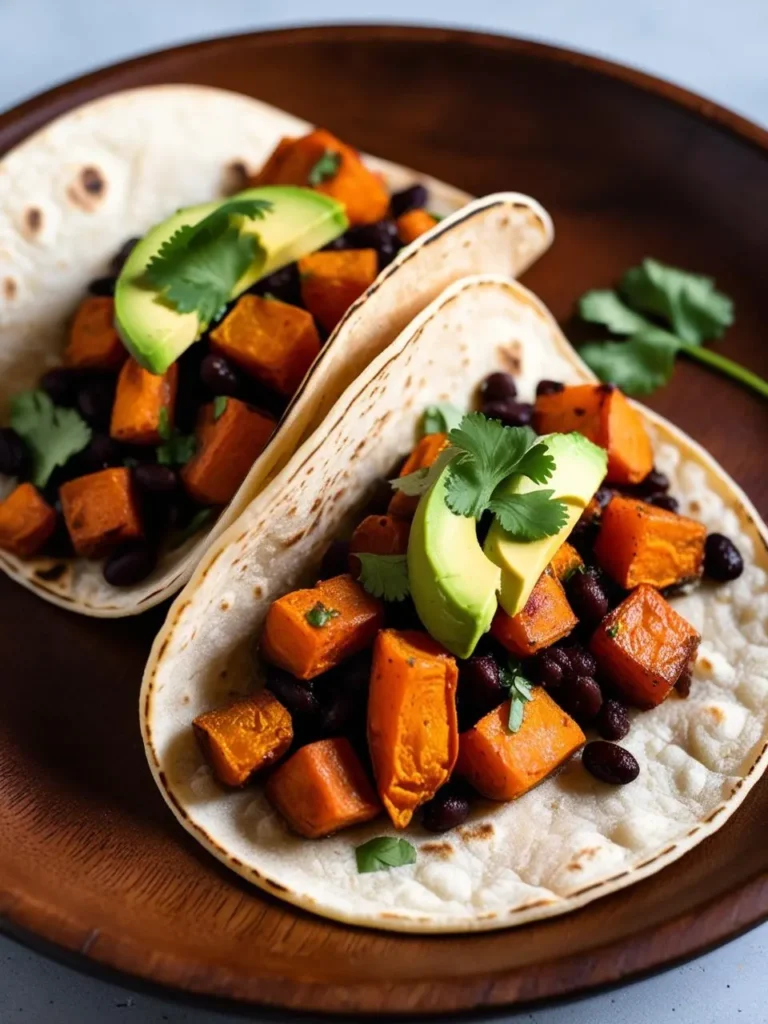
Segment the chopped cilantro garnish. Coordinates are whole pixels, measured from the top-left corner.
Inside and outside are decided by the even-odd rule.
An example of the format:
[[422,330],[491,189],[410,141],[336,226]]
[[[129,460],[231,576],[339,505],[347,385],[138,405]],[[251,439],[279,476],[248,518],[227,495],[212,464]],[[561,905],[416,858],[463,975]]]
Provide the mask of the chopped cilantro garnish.
[[162,465],[173,466],[186,464],[196,452],[197,442],[194,434],[184,435],[170,424],[167,408],[163,407],[160,411],[158,427],[158,432],[164,443],[156,447],[157,461]]
[[606,634],[612,639],[616,637],[620,631],[620,627],[618,622],[606,628]]
[[24,441],[32,457],[32,482],[38,487],[44,487],[56,466],[63,466],[70,457],[81,451],[89,444],[92,434],[91,429],[75,409],[56,407],[48,395],[42,389],[17,393],[11,404],[11,426]]
[[307,184],[311,186],[317,186],[328,180],[334,178],[338,172],[342,159],[341,153],[326,148],[322,155],[311,168],[307,177]]
[[389,481],[391,487],[396,491],[400,491],[409,496],[419,496],[426,493],[448,463],[457,453],[455,449],[448,447],[441,452],[431,466],[421,468],[413,472]]
[[360,560],[361,567],[359,579],[365,590],[373,596],[392,602],[404,600],[410,594],[410,587],[407,568],[407,560],[405,555],[380,555],[368,553],[357,553],[356,557]]
[[227,396],[219,395],[214,398],[213,405],[213,415],[214,421],[217,421],[226,410],[228,402]]
[[356,848],[355,853],[358,873],[370,873],[415,863],[417,856],[415,847],[406,840],[401,838],[387,837],[376,837]]
[[257,234],[241,234],[241,226],[232,218],[261,219],[272,209],[272,204],[263,200],[235,199],[223,204],[197,224],[183,226],[161,245],[159,251],[150,261],[146,270],[146,278],[161,294],[166,302],[182,314],[196,312],[202,325],[208,325],[227,303],[236,283],[253,262],[264,255]]
[[509,658],[507,666],[501,666],[499,670],[500,683],[509,691],[510,699],[510,706],[508,720],[508,728],[513,734],[520,730],[524,716],[525,706],[532,698],[532,683],[522,674],[520,664],[515,658]]
[[463,414],[456,406],[446,402],[428,406],[423,414],[421,426],[423,436],[438,433],[447,433],[452,429],[460,424]]
[[310,610],[305,613],[305,618],[308,623],[315,628],[325,628],[331,620],[340,616],[340,611],[336,609],[329,609],[321,602],[317,602]]

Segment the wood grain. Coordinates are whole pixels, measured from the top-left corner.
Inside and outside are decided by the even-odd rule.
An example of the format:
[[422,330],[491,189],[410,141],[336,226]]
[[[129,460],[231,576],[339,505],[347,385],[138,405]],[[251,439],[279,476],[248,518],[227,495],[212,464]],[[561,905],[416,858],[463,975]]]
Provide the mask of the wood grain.
[[[722,831],[656,877],[572,915],[515,931],[460,937],[403,937],[368,932],[315,919],[248,888],[218,866],[176,825],[152,783],[141,749],[136,701],[142,666],[163,611],[117,622],[81,619],[41,602],[3,577],[0,581],[0,666],[0,916],[6,923],[122,971],[195,992],[304,1010],[430,1013],[533,1001],[583,990],[671,963],[731,936],[768,915],[767,784],[761,784]],[[247,92],[322,124],[372,152],[421,168],[478,194],[509,187],[531,192],[553,212],[558,235],[554,248],[524,279],[566,323],[582,290],[612,283],[621,270],[648,254],[710,273],[736,301],[737,323],[728,336],[728,353],[768,376],[768,350],[763,339],[768,307],[763,271],[768,263],[768,137],[762,130],[682,90],[594,59],[510,39],[438,30],[336,27],[261,34],[209,42],[150,56],[88,76],[29,102],[0,118],[0,152],[78,102],[121,88],[161,82],[195,82]],[[704,444],[742,484],[765,516],[768,511],[768,483],[763,460],[768,411],[757,399],[696,366],[680,367],[672,386],[649,402]]]

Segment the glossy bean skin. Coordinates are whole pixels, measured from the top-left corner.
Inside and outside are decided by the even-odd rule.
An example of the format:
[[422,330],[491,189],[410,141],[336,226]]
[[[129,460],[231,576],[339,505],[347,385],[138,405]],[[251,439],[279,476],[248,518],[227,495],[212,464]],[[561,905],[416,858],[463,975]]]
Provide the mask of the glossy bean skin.
[[718,582],[726,582],[731,581],[741,576],[744,568],[743,558],[737,546],[727,536],[717,533],[708,535],[705,544],[704,573],[710,578]]
[[585,768],[597,779],[611,785],[627,785],[638,777],[640,770],[639,764],[632,753],[621,746],[602,740],[598,740],[587,744],[582,755],[582,762]]
[[446,832],[463,824],[467,819],[470,809],[469,799],[455,787],[448,784],[440,789],[431,800],[424,804],[422,811],[422,823],[425,829],[432,832],[439,833]]
[[424,209],[428,206],[429,200],[429,196],[428,191],[424,185],[417,184],[393,194],[390,203],[393,216],[396,218],[409,211],[415,209]]
[[118,588],[132,586],[144,580],[154,569],[156,562],[156,554],[150,547],[142,542],[127,542],[114,550],[107,558],[104,564],[103,571],[104,578],[110,585]]

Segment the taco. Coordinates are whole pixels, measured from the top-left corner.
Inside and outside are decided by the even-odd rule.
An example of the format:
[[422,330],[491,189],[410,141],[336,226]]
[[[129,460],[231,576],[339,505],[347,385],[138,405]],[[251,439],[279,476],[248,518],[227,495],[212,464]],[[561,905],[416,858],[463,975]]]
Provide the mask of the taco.
[[768,534],[749,500],[708,454],[671,424],[594,379],[535,295],[499,277],[475,277],[452,285],[407,328],[340,397],[323,424],[210,550],[171,609],[146,668],[139,709],[148,762],[160,789],[180,823],[226,866],[276,896],[333,919],[398,931],[455,932],[500,928],[563,913],[655,873],[722,826],[760,777],[768,759]]
[[317,424],[350,381],[450,282],[477,270],[517,275],[550,245],[552,233],[548,215],[532,200],[511,192],[466,205],[470,197],[453,187],[358,152],[327,132],[244,96],[193,86],[161,86],[115,94],[68,113],[7,154],[0,168],[5,185],[0,221],[0,415],[0,568],[52,603],[92,616],[139,614],[182,586],[209,540],[225,529]]

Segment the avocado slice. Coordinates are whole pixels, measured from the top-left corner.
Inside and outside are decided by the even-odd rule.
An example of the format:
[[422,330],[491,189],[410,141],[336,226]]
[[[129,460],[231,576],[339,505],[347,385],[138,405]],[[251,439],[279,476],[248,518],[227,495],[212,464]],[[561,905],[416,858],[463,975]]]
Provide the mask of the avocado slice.
[[483,552],[501,571],[500,606],[510,615],[515,615],[524,607],[537,581],[557,550],[567,538],[604,478],[607,467],[607,453],[578,433],[544,435],[538,441],[546,445],[556,464],[553,476],[546,484],[537,484],[525,477],[513,477],[504,485],[507,493],[516,494],[549,489],[554,491],[553,497],[564,502],[568,509],[568,520],[558,534],[531,542],[522,542],[511,539],[495,518],[486,538]]
[[132,251],[119,276],[115,291],[115,317],[117,328],[126,347],[139,364],[152,373],[161,374],[198,338],[207,325],[201,323],[196,313],[181,313],[165,302],[145,277],[147,265],[163,244],[181,227],[198,223],[224,203],[235,199],[265,199],[273,204],[273,210],[261,220],[246,220],[241,231],[258,235],[261,249],[259,257],[237,283],[230,296],[233,300],[258,280],[331,242],[346,230],[348,223],[343,204],[311,189],[289,186],[266,186],[247,190],[226,199],[183,209],[150,230]]
[[420,619],[430,634],[458,658],[471,656],[480,637],[489,629],[497,607],[497,591],[500,585],[501,570],[484,555],[477,538],[475,519],[455,515],[445,503],[446,467],[426,494],[421,497],[411,528],[407,556],[411,595]]

